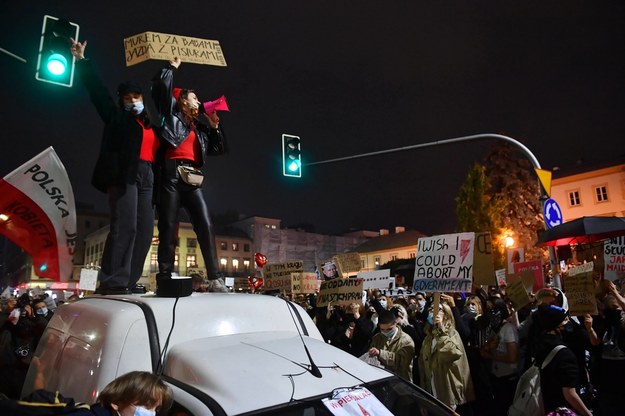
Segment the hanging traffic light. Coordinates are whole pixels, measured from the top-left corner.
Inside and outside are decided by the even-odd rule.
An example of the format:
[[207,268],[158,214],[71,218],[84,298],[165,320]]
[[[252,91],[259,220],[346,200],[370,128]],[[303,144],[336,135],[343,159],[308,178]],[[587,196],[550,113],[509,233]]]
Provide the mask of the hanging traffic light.
[[284,134],[282,136],[283,166],[283,175],[291,177],[301,177],[301,160],[300,137]]
[[48,82],[67,87],[71,87],[73,83],[74,67],[74,59],[70,51],[71,45],[70,37],[78,40],[79,26],[64,19],[60,19],[49,15],[44,15],[41,38],[35,78],[40,81]]

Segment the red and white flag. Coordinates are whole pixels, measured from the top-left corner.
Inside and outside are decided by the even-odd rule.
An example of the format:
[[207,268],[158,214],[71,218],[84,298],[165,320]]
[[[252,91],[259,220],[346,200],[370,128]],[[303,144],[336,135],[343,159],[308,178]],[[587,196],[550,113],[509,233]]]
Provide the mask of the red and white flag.
[[40,277],[53,279],[59,281],[67,281],[72,273],[72,260],[77,238],[75,201],[72,188],[66,170],[52,147],[49,147],[38,155],[10,173],[0,180],[0,232],[30,255],[32,259],[35,274]]

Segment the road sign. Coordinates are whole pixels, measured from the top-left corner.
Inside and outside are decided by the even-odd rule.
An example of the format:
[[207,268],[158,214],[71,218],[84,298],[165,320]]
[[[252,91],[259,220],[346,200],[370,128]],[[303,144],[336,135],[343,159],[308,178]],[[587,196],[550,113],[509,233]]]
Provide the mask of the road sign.
[[543,208],[543,213],[545,220],[546,225],[547,223],[548,228],[552,228],[559,225],[563,223],[562,213],[561,209],[556,201],[550,198],[545,201]]

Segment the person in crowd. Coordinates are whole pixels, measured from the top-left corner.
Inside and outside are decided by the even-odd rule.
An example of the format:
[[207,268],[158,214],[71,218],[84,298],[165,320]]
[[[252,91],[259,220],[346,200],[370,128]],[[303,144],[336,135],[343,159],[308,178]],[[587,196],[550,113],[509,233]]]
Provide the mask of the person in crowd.
[[394,303],[390,310],[396,317],[396,322],[400,327],[404,333],[408,334],[413,341],[415,348],[415,354],[413,358],[412,373],[412,380],[415,381],[419,379],[418,364],[418,357],[417,348],[420,352],[420,348],[425,337],[425,334],[422,327],[417,328],[410,324],[408,318],[408,312],[402,304],[398,303]]
[[105,125],[98,158],[92,176],[92,183],[95,188],[107,194],[110,213],[110,230],[106,238],[99,277],[99,285],[96,294],[125,294],[137,291],[136,284],[142,275],[145,259],[152,241],[154,225],[154,213],[152,204],[154,176],[152,167],[159,144],[158,135],[144,105],[142,90],[139,84],[133,81],[119,83],[116,99],[112,97],[95,71],[91,61],[84,56],[88,41],[80,42],[72,39],[71,53],[76,60],[76,73],[88,91],[92,102]]
[[34,346],[35,350],[39,342],[43,333],[49,322],[52,318],[54,314],[53,312],[49,310],[43,298],[33,301],[33,306],[34,314],[33,318],[34,328]]
[[414,343],[410,336],[404,332],[397,323],[396,317],[390,310],[381,310],[379,314],[378,321],[379,332],[373,336],[368,353],[369,357],[376,357],[383,366],[388,370],[407,380],[412,382],[412,364],[415,350]]
[[357,357],[360,357],[367,352],[372,339],[374,327],[372,322],[363,315],[364,307],[357,303],[353,302],[346,309],[341,319],[338,323],[334,338],[332,342],[333,345]]
[[173,402],[173,394],[167,385],[158,377],[151,373],[139,371],[133,371],[117,378],[107,385],[98,396],[95,404],[91,406],[91,411],[99,416],[117,415],[118,416],[154,415],[159,411],[169,409]]
[[474,415],[491,415],[494,410],[492,404],[493,400],[492,389],[490,378],[490,360],[483,359],[481,355],[481,349],[485,346],[488,339],[489,318],[485,311],[482,298],[476,294],[468,295],[465,305],[465,311],[460,317],[469,331],[469,337],[464,342],[464,346],[468,361],[472,380],[474,384],[476,397],[471,404]]
[[504,299],[492,297],[487,300],[487,307],[489,315],[490,327],[494,336],[485,343],[481,350],[481,354],[484,359],[490,360],[491,364],[490,370],[492,391],[495,402],[495,414],[506,414],[513,401],[519,374],[518,363],[519,359],[518,348],[518,334],[515,326],[509,322],[510,311]]
[[159,238],[158,255],[159,271],[157,275],[157,282],[171,278],[174,272],[175,250],[179,209],[183,208],[187,211],[197,237],[207,270],[207,289],[211,292],[227,292],[228,290],[219,271],[214,230],[206,200],[201,188],[203,176],[200,169],[204,166],[208,155],[224,154],[226,150],[225,140],[216,110],[206,113],[206,109],[211,107],[200,101],[193,90],[174,88],[174,72],[181,66],[181,60],[177,57],[170,61],[168,66],[159,71],[152,81],[152,94],[155,105],[163,122],[161,134],[162,143],[158,158],[159,173],[157,202]]
[[[579,384],[578,365],[573,352],[568,348],[558,351],[552,360],[541,372],[541,387],[543,395],[543,401],[546,414],[561,407],[571,408],[577,415],[588,416],[593,415],[580,398],[576,390]],[[536,347],[536,364],[540,367],[548,354],[558,345],[563,345],[562,334],[569,318],[565,310],[558,306],[544,303],[538,306],[535,318],[540,325],[540,335]]]
[[461,338],[456,329],[453,314],[448,304],[440,303],[439,310],[435,312],[430,308],[425,329],[425,336],[419,357],[420,386],[456,411],[461,414],[470,414],[470,408],[468,404],[473,400],[475,395],[468,362]]

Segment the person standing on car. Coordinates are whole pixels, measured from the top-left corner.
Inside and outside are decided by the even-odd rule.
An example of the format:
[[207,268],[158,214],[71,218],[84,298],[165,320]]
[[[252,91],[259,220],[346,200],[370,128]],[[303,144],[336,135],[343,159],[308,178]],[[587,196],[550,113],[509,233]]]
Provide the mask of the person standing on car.
[[174,271],[175,249],[179,209],[184,208],[188,213],[199,243],[206,266],[208,292],[227,292],[219,267],[216,251],[215,235],[208,207],[201,187],[203,178],[201,170],[206,161],[206,156],[226,153],[225,139],[215,109],[200,101],[193,90],[173,88],[174,72],[180,67],[181,61],[177,56],[169,62],[169,66],[160,70],[152,80],[152,95],[163,124],[161,136],[163,145],[159,157],[159,168],[157,204],[159,237],[158,256],[159,272],[157,276],[157,282],[170,279]]
[[144,107],[142,89],[135,81],[127,81],[118,85],[117,100],[111,96],[101,80],[96,74],[91,61],[85,57],[87,41],[81,42],[72,39],[71,53],[76,60],[76,73],[88,91],[92,102],[105,125],[98,158],[93,172],[92,183],[95,188],[107,194],[110,213],[110,229],[105,243],[100,272],[98,276],[99,286],[96,293],[103,294],[127,294],[136,289],[136,285],[142,274],[146,257],[152,241],[154,225],[154,214],[152,205],[153,177],[152,165],[159,145],[158,137]]

